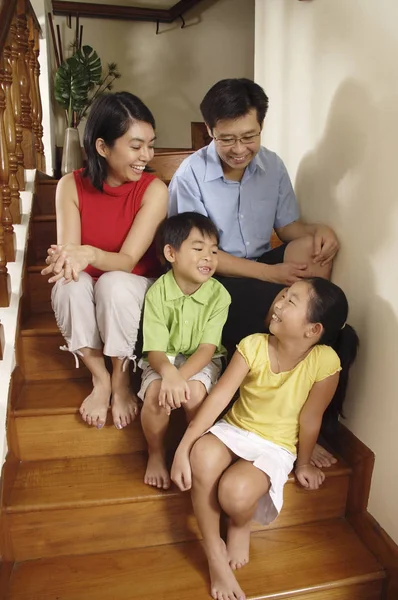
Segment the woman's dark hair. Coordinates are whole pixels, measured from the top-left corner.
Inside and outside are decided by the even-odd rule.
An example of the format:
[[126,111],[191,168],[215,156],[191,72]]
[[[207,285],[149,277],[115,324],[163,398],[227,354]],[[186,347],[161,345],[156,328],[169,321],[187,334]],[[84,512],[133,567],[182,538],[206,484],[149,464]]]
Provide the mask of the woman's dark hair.
[[128,92],[118,92],[113,94],[107,94],[99,97],[93,103],[86,124],[83,143],[87,159],[87,165],[84,172],[84,177],[89,177],[94,187],[102,191],[104,181],[107,175],[107,161],[97,153],[96,140],[101,137],[108,147],[113,147],[116,140],[124,135],[134,121],[140,121],[150,124],[155,130],[155,121],[151,112],[143,102],[136,96]]
[[193,212],[184,212],[168,218],[159,227],[156,240],[159,257],[164,260],[163,250],[165,245],[169,245],[178,251],[181,247],[182,243],[187,239],[194,228],[198,229],[204,236],[212,237],[216,240],[217,246],[219,243],[219,234],[217,228],[210,218],[199,213]]
[[307,316],[310,323],[321,323],[323,327],[323,334],[317,343],[331,346],[339,356],[342,368],[337,389],[333,398],[324,415],[322,428],[325,434],[334,435],[339,415],[344,416],[342,410],[348,382],[349,370],[357,355],[359,344],[359,339],[354,329],[346,323],[348,312],[348,301],[341,288],[326,279],[315,277],[307,280],[311,287],[310,299]]
[[244,78],[239,79],[225,79],[218,82],[208,91],[200,105],[200,109],[205,122],[212,131],[216,125],[217,121],[225,119],[236,119],[246,115],[250,110],[255,109],[257,113],[257,121],[261,127],[268,109],[269,100],[263,89],[257,84],[251,80]]

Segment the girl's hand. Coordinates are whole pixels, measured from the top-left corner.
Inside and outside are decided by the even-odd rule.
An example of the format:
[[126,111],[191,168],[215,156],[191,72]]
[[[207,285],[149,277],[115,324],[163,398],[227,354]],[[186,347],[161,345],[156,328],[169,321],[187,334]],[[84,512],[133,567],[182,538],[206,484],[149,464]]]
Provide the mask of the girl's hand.
[[192,483],[192,474],[189,457],[189,453],[183,450],[177,449],[173,462],[171,470],[171,479],[177,486],[181,491],[186,491],[191,489]]
[[315,490],[319,488],[322,484],[325,478],[325,474],[318,468],[312,465],[308,464],[308,465],[297,466],[295,469],[296,478],[304,488],[311,490]]
[[165,408],[168,415],[169,415],[173,409],[180,408],[182,404],[186,403],[190,396],[190,390],[187,381],[182,377],[177,369],[173,367],[162,380],[159,395],[159,406]]

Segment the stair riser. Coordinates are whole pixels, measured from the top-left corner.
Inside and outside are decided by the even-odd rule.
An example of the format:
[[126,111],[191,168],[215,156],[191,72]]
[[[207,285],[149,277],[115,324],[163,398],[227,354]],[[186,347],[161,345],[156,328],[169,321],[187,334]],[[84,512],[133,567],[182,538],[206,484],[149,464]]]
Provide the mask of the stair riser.
[[39,184],[37,188],[37,192],[34,199],[34,215],[46,215],[55,214],[55,194],[56,188],[58,181],[52,182],[47,182]]
[[[5,522],[12,545],[15,560],[19,561],[59,556],[75,555],[149,547],[197,539],[199,534],[192,512],[189,494],[177,495],[162,499],[124,504],[114,504],[57,510],[52,509],[46,510],[6,514]],[[348,480],[348,475],[329,479],[321,489],[316,492],[306,492],[291,482],[285,487],[285,505],[279,518],[267,528],[280,528],[338,517],[344,516]],[[266,529],[254,523],[253,530]]]
[[376,581],[370,581],[364,584],[348,585],[343,585],[330,589],[326,589],[298,596],[297,594],[289,595],[283,595],[283,599],[300,600],[381,600],[382,596],[383,582],[381,579]]
[[90,376],[89,372],[80,360],[80,368],[76,369],[74,358],[69,352],[60,351],[60,346],[65,345],[65,341],[60,334],[58,335],[48,335],[26,336],[20,337],[19,342],[18,360],[23,374],[26,380],[31,381],[47,379],[52,380],[58,379],[85,378]]
[[35,261],[43,261],[47,256],[47,250],[51,244],[55,244],[57,240],[56,229],[56,223],[54,219],[53,221],[32,221],[31,226],[31,238],[30,242],[33,258],[34,256]]
[[48,283],[48,278],[44,277],[38,272],[30,272],[28,275],[28,284],[30,308],[31,313],[35,314],[46,313],[52,313],[51,300],[51,291],[53,286]]

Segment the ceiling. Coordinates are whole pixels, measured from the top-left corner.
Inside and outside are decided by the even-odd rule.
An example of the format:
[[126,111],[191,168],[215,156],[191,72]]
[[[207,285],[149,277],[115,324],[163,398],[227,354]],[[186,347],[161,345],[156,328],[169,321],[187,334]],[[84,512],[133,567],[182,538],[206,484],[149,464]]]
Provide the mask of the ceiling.
[[104,4],[109,5],[130,6],[144,8],[170,9],[173,6],[179,1],[177,0],[68,0],[74,3],[80,1],[92,4]]

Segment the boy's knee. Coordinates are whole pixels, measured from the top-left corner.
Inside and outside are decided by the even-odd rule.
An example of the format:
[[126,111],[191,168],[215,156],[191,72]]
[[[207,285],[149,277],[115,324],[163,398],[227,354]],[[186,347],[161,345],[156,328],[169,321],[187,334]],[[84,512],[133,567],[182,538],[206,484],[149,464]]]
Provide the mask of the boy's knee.
[[142,411],[147,413],[158,414],[165,409],[159,405],[160,380],[155,380],[150,383],[145,393],[143,406]]

